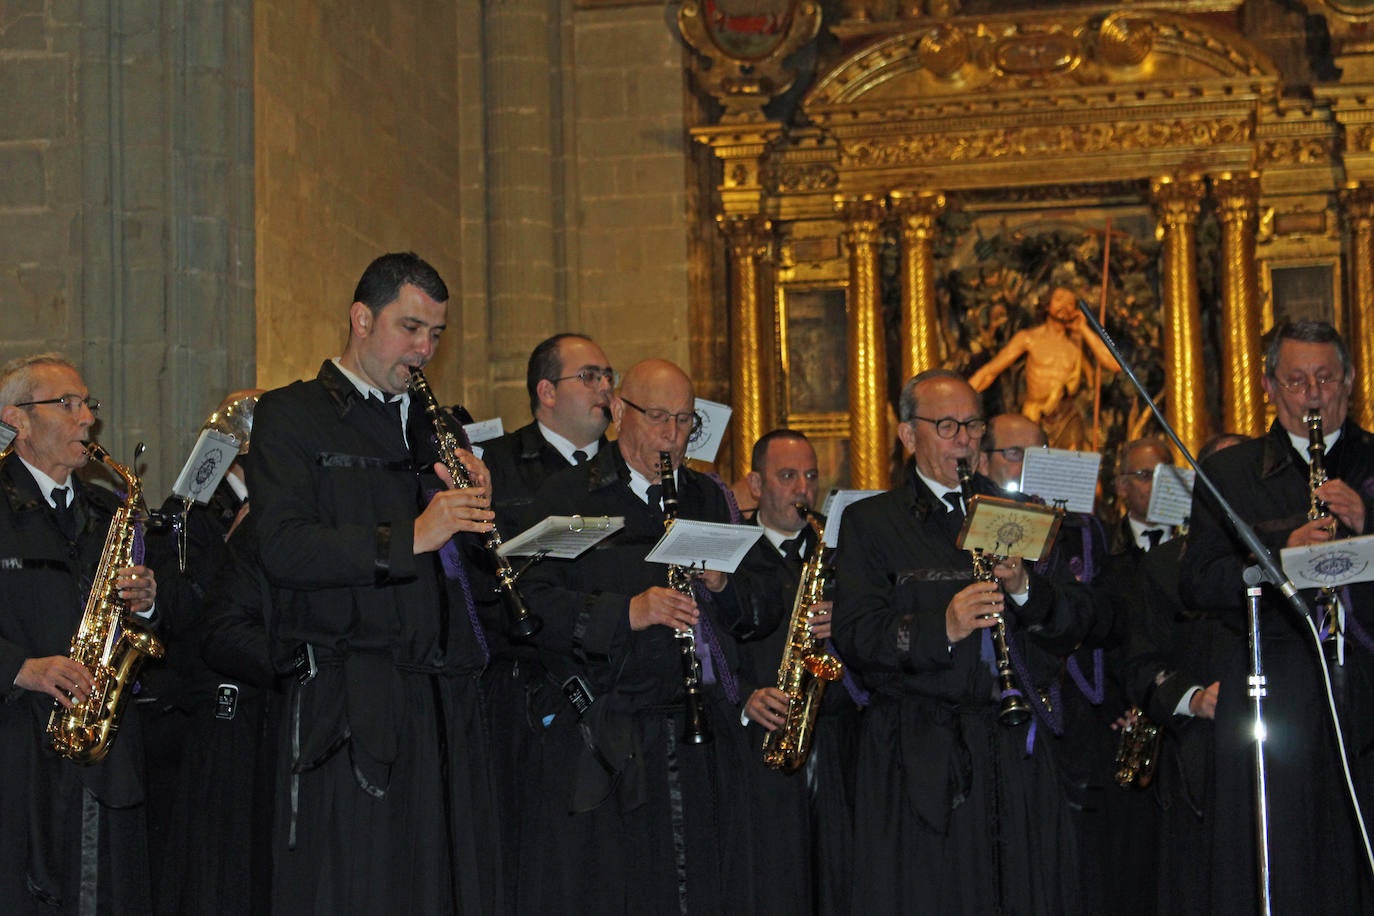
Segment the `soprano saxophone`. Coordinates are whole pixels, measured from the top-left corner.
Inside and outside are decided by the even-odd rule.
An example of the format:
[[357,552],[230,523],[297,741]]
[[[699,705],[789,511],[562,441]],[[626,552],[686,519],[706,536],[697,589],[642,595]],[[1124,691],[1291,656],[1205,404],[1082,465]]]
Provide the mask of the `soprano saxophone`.
[[[117,584],[118,570],[136,565],[135,550],[137,528],[147,519],[140,479],[132,470],[114,462],[104,448],[92,442],[86,446],[90,457],[106,464],[123,480],[127,494],[110,525],[82,619],[70,643],[70,657],[88,669],[95,683],[88,697],[67,709],[55,702],[47,728],[55,752],[84,766],[98,762],[107,755],[114,741],[140,669],[146,658],[161,659],[165,653],[163,643],[151,632],[142,628],[119,594]],[[143,451],[140,443],[134,459]]]
[[[687,744],[708,744],[712,739],[704,704],[702,672],[698,656],[694,628],[688,628],[676,631],[685,697],[685,721],[683,742]],[[671,528],[677,517],[678,501],[671,454],[661,450],[658,465],[666,530]],[[669,586],[680,593],[695,598],[690,571],[678,565],[670,565],[668,572]]]
[[[507,634],[514,641],[529,640],[542,629],[542,619],[528,611],[516,586],[517,573],[508,559],[498,551],[503,541],[494,525],[485,538],[483,546],[495,565],[499,592],[506,613],[508,625]],[[438,402],[421,368],[410,365],[410,388],[420,400],[435,430],[440,459],[454,481],[454,489],[466,489],[474,486],[471,476],[454,451],[463,445],[449,427]]]
[[819,645],[811,630],[811,608],[822,599],[828,568],[829,550],[823,542],[823,529],[809,506],[799,502],[794,508],[816,533],[817,539],[813,554],[804,564],[789,624],[789,633],[778,671],[777,686],[788,697],[788,708],[783,725],[766,735],[763,744],[764,764],[770,768],[792,772],[804,765],[810,753],[814,730],[826,686],[844,675],[843,662]]
[[[998,614],[991,635],[999,684],[1000,703],[998,718],[1000,723],[1007,726],[1021,726],[1031,718],[1031,708],[1016,685],[1011,661],[1007,630],[1004,618]],[[980,549],[971,550],[974,580],[990,582],[996,579],[993,569],[999,558],[987,555]],[[974,495],[970,468],[966,459],[958,459],[957,468],[961,490],[965,503],[970,505]]]

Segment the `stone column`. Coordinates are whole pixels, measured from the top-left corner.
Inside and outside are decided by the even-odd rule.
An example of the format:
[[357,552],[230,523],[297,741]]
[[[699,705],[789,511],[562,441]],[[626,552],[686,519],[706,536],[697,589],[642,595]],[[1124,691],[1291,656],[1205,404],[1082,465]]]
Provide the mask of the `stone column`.
[[901,281],[902,285],[900,338],[903,381],[909,379],[920,372],[940,365],[942,360],[940,325],[935,289],[933,242],[936,232],[936,220],[947,204],[944,195],[936,192],[893,191],[890,196],[891,206],[901,219],[902,265]]
[[1165,395],[1165,413],[1184,444],[1194,453],[1206,437],[1208,424],[1205,412],[1203,362],[1196,256],[1196,222],[1204,192],[1203,181],[1195,177],[1177,179],[1166,177],[1152,181],[1152,196],[1162,235],[1162,272],[1163,314],[1161,324],[1166,378]]
[[772,335],[765,332],[763,316],[772,312],[762,307],[760,289],[760,260],[768,252],[772,223],[763,217],[723,217],[718,217],[718,223],[729,244],[731,272],[730,300],[731,318],[730,376],[732,409],[731,430],[732,479],[740,480],[749,472],[751,451],[755,441],[771,428],[774,421],[772,406],[773,381],[764,377],[764,351],[773,346]]
[[1255,237],[1260,186],[1258,174],[1234,175],[1228,172],[1214,180],[1213,188],[1222,229],[1221,278],[1222,290],[1221,341],[1222,429],[1256,437],[1264,432],[1264,407],[1261,383],[1263,364],[1260,341],[1260,320],[1255,251]]
[[1340,191],[1339,198],[1349,238],[1348,258],[1350,266],[1349,298],[1344,333],[1355,369],[1354,385],[1350,409],[1350,416],[1365,429],[1374,428],[1374,311],[1374,186],[1363,182],[1357,182]]
[[888,486],[888,455],[890,444],[887,428],[886,359],[881,314],[879,249],[886,202],[880,197],[866,195],[857,197],[837,197],[837,210],[845,222],[843,238],[849,250],[849,285],[847,290],[850,457],[850,482],[853,487],[883,489]]

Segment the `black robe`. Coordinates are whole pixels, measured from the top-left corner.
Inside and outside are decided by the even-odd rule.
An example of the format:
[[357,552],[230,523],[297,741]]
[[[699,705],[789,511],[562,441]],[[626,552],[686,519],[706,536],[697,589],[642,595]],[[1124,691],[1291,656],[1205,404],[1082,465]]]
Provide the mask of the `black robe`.
[[[534,643],[554,685],[576,676],[594,700],[581,718],[562,690],[554,688],[542,696],[540,770],[526,775],[530,799],[524,807],[519,913],[751,913],[754,875],[748,831],[752,809],[744,773],[754,754],[740,725],[738,699],[728,696],[725,671],[738,668],[732,632],[739,626],[775,626],[783,605],[775,595],[752,591],[745,575],[737,575],[723,592],[702,603],[703,616],[711,622],[721,656],[714,661],[718,680],[704,684],[705,706],[714,741],[698,745],[684,744],[683,685],[678,639],[662,625],[633,632],[627,616],[630,598],[651,586],[665,586],[667,567],[642,561],[663,533],[664,517],[630,490],[628,469],[614,444],[587,463],[549,478],[534,499],[534,515],[624,516],[626,527],[574,561],[544,560],[523,578],[526,599],[545,621]],[[683,468],[678,474],[679,518],[727,522],[731,515],[722,488],[705,476]]]
[[[1359,912],[1374,906],[1374,890],[1356,836],[1356,826],[1346,796],[1321,683],[1320,662],[1303,625],[1282,596],[1266,586],[1261,626],[1264,671],[1267,679],[1265,752],[1268,791],[1271,889],[1274,913],[1309,910],[1317,895],[1328,912]],[[1251,703],[1243,684],[1222,685],[1216,712],[1216,821],[1211,854],[1212,913],[1255,913],[1257,900]],[[1208,459],[1204,467],[1229,503],[1252,527],[1276,560],[1290,533],[1308,521],[1308,467],[1277,422],[1266,436],[1225,449]],[[1243,569],[1248,555],[1203,487],[1195,488],[1189,535],[1180,570],[1179,594],[1184,603],[1219,609],[1233,629],[1245,629]],[[1342,722],[1357,786],[1367,787],[1371,769],[1369,750],[1374,741],[1374,698],[1370,690],[1371,654],[1360,639],[1347,639]],[[1367,534],[1374,520],[1374,437],[1348,420],[1326,458],[1328,477],[1344,481],[1364,498]],[[1350,587],[1355,626],[1374,635],[1374,585],[1366,583]]]
[[[1068,809],[1048,743],[1051,731],[1039,720],[1031,753],[1027,752],[1029,726],[1009,727],[998,724],[996,682],[978,633],[951,646],[946,638],[946,603],[971,580],[970,556],[955,546],[960,521],[914,474],[908,484],[848,507],[840,530],[835,608],[836,640],[844,660],[862,675],[873,696],[860,725],[855,807],[855,873],[851,913],[901,912],[915,901],[929,912],[982,914],[995,912],[1059,914],[1077,912],[1077,856]],[[1055,672],[1052,653],[1069,650],[1091,624],[1091,608],[1075,584],[1053,582],[1032,571],[1028,601],[1019,608],[1008,598],[1011,634],[1038,687]],[[974,483],[980,492],[995,492],[990,482],[978,476]]]
[[12,685],[25,659],[69,654],[70,642],[79,625],[118,499],[108,490],[74,480],[77,541],[66,539],[32,475],[13,454],[0,461],[0,775],[0,901],[9,913],[54,913],[43,901],[61,908],[57,912],[76,913],[84,897],[118,913],[143,914],[150,910],[141,719],[137,703],[129,702],[113,746],[103,761],[83,767],[55,755],[45,731],[55,701],[46,694],[26,691]]
[[315,380],[268,392],[257,403],[249,481],[260,538],[259,559],[273,590],[268,622],[273,657],[280,674],[292,671],[292,659],[308,643],[318,672],[306,683],[290,682],[280,737],[274,853],[274,904],[285,912],[499,912],[499,825],[494,814],[478,683],[485,651],[464,594],[477,589],[461,554],[454,557],[460,576],[448,580],[439,554],[413,552],[414,523],[428,491],[441,486],[430,470],[436,457],[431,425],[417,404],[411,406],[408,449],[397,421],[363,399],[332,362],[326,362]]

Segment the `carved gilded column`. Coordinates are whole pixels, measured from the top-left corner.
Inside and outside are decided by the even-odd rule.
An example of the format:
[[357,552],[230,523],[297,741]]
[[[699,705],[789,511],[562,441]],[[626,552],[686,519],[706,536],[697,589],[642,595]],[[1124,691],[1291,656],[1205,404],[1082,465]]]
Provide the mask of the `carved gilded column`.
[[879,259],[882,223],[885,215],[885,201],[879,197],[866,195],[858,197],[837,197],[835,206],[845,222],[843,238],[849,250],[849,282],[847,300],[849,357],[848,365],[851,486],[858,488],[885,489],[888,485],[888,452],[891,445],[887,431],[886,364],[881,310]]
[[1349,236],[1350,294],[1344,336],[1348,344],[1356,372],[1350,414],[1365,429],[1374,428],[1374,338],[1374,285],[1374,186],[1364,183],[1355,183],[1340,192],[1340,201]]
[[731,354],[730,358],[732,414],[730,429],[733,479],[740,480],[749,472],[751,451],[755,441],[772,427],[772,385],[763,378],[762,354],[774,345],[770,336],[763,333],[762,318],[764,312],[760,300],[760,260],[768,250],[772,223],[760,216],[721,217],[716,219],[729,244],[731,271]]
[[1199,178],[1172,179],[1167,177],[1152,181],[1152,193],[1162,239],[1162,274],[1163,312],[1161,327],[1165,367],[1165,412],[1183,443],[1195,453],[1208,432],[1203,395],[1203,360],[1196,257],[1196,222],[1205,187]]
[[1222,296],[1220,329],[1221,337],[1222,429],[1250,436],[1258,436],[1264,432],[1264,406],[1261,382],[1263,367],[1260,339],[1260,310],[1255,253],[1255,239],[1260,182],[1258,174],[1234,175],[1228,172],[1214,180],[1213,188],[1222,229],[1221,274]]
[[936,220],[946,207],[946,197],[941,193],[893,191],[890,195],[891,206],[901,219],[902,265],[901,281],[902,285],[900,338],[903,380],[908,379],[926,369],[939,366],[942,361],[939,316],[936,298],[933,241],[936,231]]

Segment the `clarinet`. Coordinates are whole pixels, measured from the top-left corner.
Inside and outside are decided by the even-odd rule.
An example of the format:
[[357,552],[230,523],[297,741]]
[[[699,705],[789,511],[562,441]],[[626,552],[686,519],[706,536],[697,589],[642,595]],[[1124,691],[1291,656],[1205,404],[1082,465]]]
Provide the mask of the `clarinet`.
[[[528,611],[516,587],[517,574],[509,560],[498,552],[503,540],[494,526],[486,536],[483,546],[495,564],[498,580],[498,590],[509,622],[507,634],[513,641],[529,640],[542,629],[542,620]],[[463,445],[450,429],[430,385],[419,367],[410,366],[410,388],[422,403],[435,431],[440,459],[453,479],[455,489],[468,489],[474,485],[471,476],[454,451]]]
[[[1000,700],[998,719],[1001,724],[1007,726],[1021,726],[1031,718],[1031,709],[1016,685],[1010,657],[1007,629],[1003,615],[998,614],[991,635],[999,684]],[[999,558],[986,555],[981,549],[971,550],[973,566],[973,577],[975,581],[995,581],[993,567]],[[974,495],[970,468],[966,459],[958,459],[957,470],[962,494],[966,505],[970,505]]]
[[[696,745],[708,743],[712,738],[705,711],[701,669],[697,651],[694,628],[675,631],[681,664],[685,698],[684,743]],[[658,464],[666,531],[672,527],[678,512],[678,500],[671,456],[668,451],[660,451]],[[690,572],[679,565],[670,565],[668,572],[669,587],[695,600]]]
[[[1308,455],[1309,459],[1309,509],[1307,514],[1308,520],[1329,519],[1330,512],[1325,502],[1317,495],[1316,490],[1329,481],[1324,462],[1325,449],[1322,417],[1320,411],[1315,409],[1303,416],[1309,435]],[[1339,666],[1339,638],[1340,633],[1339,600],[1332,588],[1321,588],[1317,596],[1318,625],[1324,624],[1328,630],[1322,641],[1323,652],[1333,673],[1333,682]]]

